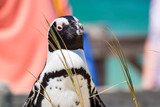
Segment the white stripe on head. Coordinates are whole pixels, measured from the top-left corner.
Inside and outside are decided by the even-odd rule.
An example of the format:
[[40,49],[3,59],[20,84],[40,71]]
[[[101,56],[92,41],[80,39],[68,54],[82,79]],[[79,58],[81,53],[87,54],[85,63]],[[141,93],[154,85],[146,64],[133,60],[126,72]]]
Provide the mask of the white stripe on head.
[[[56,26],[62,26],[63,24],[63,23],[67,25],[69,24],[68,20],[66,18],[60,17],[61,18],[56,18],[56,19],[52,21],[52,23],[51,23],[49,28],[48,31],[49,32],[51,25],[52,27],[54,22],[56,22]],[[48,36],[48,33],[47,34]]]
[[79,20],[75,17],[73,15],[73,17],[76,21],[77,22],[79,23]]
[[58,18],[57,18],[53,21],[52,25],[55,21],[56,23],[56,25],[60,25],[64,24],[68,25],[69,23],[67,19],[62,17]]

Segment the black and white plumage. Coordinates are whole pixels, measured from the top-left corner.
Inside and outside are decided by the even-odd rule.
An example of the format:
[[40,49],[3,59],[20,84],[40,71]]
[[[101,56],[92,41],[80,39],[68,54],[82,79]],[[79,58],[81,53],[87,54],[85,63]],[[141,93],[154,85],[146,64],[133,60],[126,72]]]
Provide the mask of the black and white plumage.
[[[83,98],[84,106],[87,107],[105,107],[105,106],[98,95],[95,96],[90,98],[91,95],[97,94],[97,91],[94,84],[91,76],[88,70],[86,62],[84,55],[83,46],[83,27],[78,21],[78,19],[73,16],[63,16],[54,20],[50,26],[49,32],[51,33],[51,28],[53,29],[56,36],[62,49],[62,51],[66,59],[68,65],[71,70],[75,69],[76,73],[79,83]],[[78,97],[71,81],[62,63],[64,60],[62,55],[56,44],[54,42],[50,34],[48,32],[48,40],[53,44],[56,49],[57,50],[52,50],[51,44],[50,46],[48,42],[48,53],[45,67],[39,76],[38,79],[44,87],[49,95],[50,98],[53,104],[57,107],[81,107]],[[36,81],[26,101],[23,106],[26,107],[51,107],[51,105],[47,99],[37,92],[33,91],[36,90],[43,94],[47,97],[46,93],[45,92],[38,81]],[[65,47],[62,42],[60,37],[58,36],[57,31],[61,36],[65,43],[67,47],[67,49],[65,49]],[[55,30],[53,26],[56,28],[57,32]],[[73,72],[73,73],[75,77],[75,73]]]

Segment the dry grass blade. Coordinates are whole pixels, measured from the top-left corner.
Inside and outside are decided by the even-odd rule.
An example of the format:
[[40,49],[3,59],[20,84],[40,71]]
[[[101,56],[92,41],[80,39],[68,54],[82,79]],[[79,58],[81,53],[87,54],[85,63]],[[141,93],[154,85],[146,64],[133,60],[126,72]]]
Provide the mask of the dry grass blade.
[[48,100],[50,102],[48,98],[43,94],[37,90],[32,90],[38,93]]
[[[81,98],[84,98],[82,96],[81,90],[79,86],[79,83],[73,63],[72,63],[71,57],[70,57],[69,52],[68,55],[70,57],[70,60],[73,66],[73,69],[76,76],[76,80],[78,84],[78,87],[81,95]],[[64,41],[53,25],[54,31],[55,30],[59,37],[59,36],[66,50],[67,49],[67,47]],[[48,21],[47,22],[49,24]],[[53,38],[52,39],[53,39]],[[68,52],[68,51],[67,51]],[[71,72],[72,73],[72,72]],[[72,75],[73,75],[73,74]]]
[[[37,78],[32,72],[30,72],[27,68],[23,67],[23,66],[17,65],[19,67],[23,69],[29,73],[39,82],[40,85],[43,89],[45,92],[47,96],[47,97],[43,95],[50,103],[52,105],[52,107],[56,107],[53,104],[49,96],[49,95],[43,85],[41,83]],[[42,93],[40,93],[42,95]],[[48,97],[48,98],[47,98]]]
[[89,97],[89,98],[93,97],[97,95],[103,94],[104,92],[108,91],[113,88],[122,84],[126,83],[126,81],[122,82],[118,84],[112,86],[100,92]]
[[[76,83],[72,72],[68,65],[68,64],[64,55],[62,51],[61,47],[57,38],[54,31],[55,30],[59,36],[65,48],[67,49],[67,47],[64,42],[60,35],[59,34],[56,30],[54,26],[53,29],[54,27],[54,30],[51,28],[49,23],[45,16],[44,16],[47,23],[51,30],[51,34],[50,35],[52,39],[55,43],[60,51],[64,60],[64,63],[61,59],[63,66],[64,66],[67,73],[70,79],[71,80],[76,92],[80,102],[81,106],[84,107],[83,99],[79,84],[77,77],[76,75],[76,77],[77,85]],[[51,46],[51,44],[54,45],[49,41],[50,46],[52,47],[54,46]],[[75,74],[76,74],[75,70],[73,67]],[[55,50],[55,49],[56,48],[52,49]]]
[[114,37],[114,41],[108,42],[109,41],[105,41],[109,46],[111,48],[109,48],[112,53],[119,64],[121,68],[122,72],[124,76],[130,91],[132,97],[136,106],[137,107],[139,107],[139,105],[135,95],[135,93],[132,81],[129,71],[127,64],[127,62],[124,54],[121,47],[118,39],[112,30],[109,29],[109,30],[113,36]]
[[[77,74],[76,74],[76,71],[74,66],[69,53],[68,53],[68,55],[70,59],[70,61],[73,67],[73,70],[75,74],[75,77],[76,77],[77,87],[76,84],[75,84],[76,89],[79,89],[77,90],[78,92],[80,92],[78,93],[78,97],[79,97],[79,99],[81,99],[81,101],[80,101],[81,105],[84,105],[84,103],[83,103],[83,96],[82,96],[82,92],[81,92],[80,85],[79,85],[79,81],[78,81]],[[59,36],[66,50],[67,49],[67,47],[64,41],[53,25],[53,26],[59,37]],[[73,78],[75,82],[74,75]],[[80,93],[80,96],[79,96],[79,93]],[[68,52],[68,51],[67,51]],[[70,70],[71,71],[71,70]],[[72,73],[72,72],[71,72]],[[72,74],[73,75],[73,74]],[[78,90],[79,90],[79,91]],[[80,98],[81,97],[81,98]]]

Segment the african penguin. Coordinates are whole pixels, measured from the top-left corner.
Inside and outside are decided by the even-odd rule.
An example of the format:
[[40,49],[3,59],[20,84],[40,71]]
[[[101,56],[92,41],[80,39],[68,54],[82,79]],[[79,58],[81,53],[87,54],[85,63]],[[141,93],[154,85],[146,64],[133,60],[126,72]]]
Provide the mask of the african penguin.
[[[69,77],[62,62],[67,61],[67,64],[72,71],[72,72],[75,78],[76,74],[78,79],[82,95],[84,104],[84,107],[105,107],[104,103],[103,103],[98,95],[95,96],[90,98],[91,95],[97,94],[97,91],[94,84],[91,76],[87,67],[86,61],[84,56],[83,43],[83,35],[84,31],[83,26],[79,23],[78,19],[73,16],[61,16],[63,17],[56,18],[51,24],[48,33],[48,41],[50,41],[50,43],[48,43],[48,50],[46,64],[43,70],[39,76],[37,81],[35,82],[33,87],[26,101],[23,106],[24,107],[52,107],[51,103],[45,98],[48,98],[46,93],[40,84],[41,83],[47,92],[54,106],[59,107],[81,107],[81,105],[77,95],[70,78]],[[54,32],[57,39],[62,50],[62,54],[61,51],[53,39],[51,33]],[[66,45],[67,49],[63,43],[63,40]],[[53,46],[54,46],[56,50],[53,49]],[[50,45],[51,42],[53,45]],[[65,59],[64,61],[64,57],[65,55]],[[73,71],[75,70],[76,72]]]

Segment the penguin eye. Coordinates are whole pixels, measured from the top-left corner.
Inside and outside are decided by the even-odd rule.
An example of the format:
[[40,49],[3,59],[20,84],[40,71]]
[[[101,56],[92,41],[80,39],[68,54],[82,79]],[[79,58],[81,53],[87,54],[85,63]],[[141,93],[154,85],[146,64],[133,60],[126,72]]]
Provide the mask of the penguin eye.
[[62,26],[58,25],[57,28],[58,31],[60,31],[64,28]]

